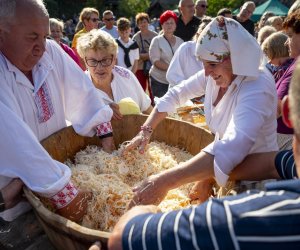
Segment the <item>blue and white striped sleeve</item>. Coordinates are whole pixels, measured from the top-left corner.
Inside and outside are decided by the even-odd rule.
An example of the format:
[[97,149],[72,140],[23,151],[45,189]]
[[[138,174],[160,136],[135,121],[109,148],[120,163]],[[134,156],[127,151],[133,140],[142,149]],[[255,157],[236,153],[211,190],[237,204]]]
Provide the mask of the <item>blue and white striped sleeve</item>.
[[294,179],[298,178],[297,172],[296,169],[295,162],[292,150],[283,150],[285,151],[281,151],[276,155],[275,162],[275,166],[279,175],[282,179]]
[[[146,249],[156,250],[173,249],[217,249],[218,244],[221,244],[229,249],[233,248],[233,244],[231,240],[225,242],[223,241],[224,237],[230,239],[230,233],[227,226],[227,219],[225,209],[222,202],[214,202],[210,201],[200,206],[194,206],[188,209],[173,211],[168,213],[148,214],[138,216],[132,219],[125,227],[123,235],[123,250]],[[214,230],[214,224],[221,225],[216,233]],[[214,216],[212,216],[212,210],[214,210]]]
[[290,180],[271,183],[269,183],[268,192],[260,191],[254,191],[236,196],[231,196],[224,199],[212,199],[201,205],[182,210],[174,211],[168,213],[148,214],[138,216],[129,221],[124,230],[122,242],[124,250],[163,250],[176,249],[176,250],[223,249],[300,249],[300,200],[299,195],[300,185],[300,181],[296,180]]

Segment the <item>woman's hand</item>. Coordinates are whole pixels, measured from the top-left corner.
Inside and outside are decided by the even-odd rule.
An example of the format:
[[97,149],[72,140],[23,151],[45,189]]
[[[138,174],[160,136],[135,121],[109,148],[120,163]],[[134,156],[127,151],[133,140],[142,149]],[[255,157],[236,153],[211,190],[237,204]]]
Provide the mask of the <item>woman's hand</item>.
[[119,107],[119,105],[115,103],[110,103],[109,105],[112,110],[113,110],[113,115],[112,119],[116,120],[120,120],[124,117],[123,116],[120,112]]
[[208,179],[196,182],[192,188],[189,194],[189,198],[193,201],[195,201],[200,204],[206,201],[211,197],[213,193],[213,188],[212,190],[215,181],[213,180],[215,179],[211,178],[209,179]]
[[134,195],[133,199],[132,200],[129,205],[129,208],[139,205],[146,205],[150,204],[157,205],[164,199],[167,194],[169,190],[169,188],[167,184],[169,182],[164,181],[164,175],[154,175],[149,177],[145,180],[138,186],[133,189]]
[[147,131],[142,130],[127,144],[123,150],[122,154],[124,155],[125,154],[129,151],[134,149],[138,148],[139,153],[143,154],[145,152],[145,148],[149,142],[152,133],[151,133]]
[[71,220],[75,222],[80,222],[85,214],[86,214],[88,205],[88,201],[92,198],[92,194],[91,192],[83,191],[80,190],[77,196],[66,206],[62,208],[57,210],[57,213],[66,218]]
[[105,152],[110,153],[116,149],[114,142],[113,136],[109,136],[111,137],[108,137],[101,139],[102,143],[102,147]]

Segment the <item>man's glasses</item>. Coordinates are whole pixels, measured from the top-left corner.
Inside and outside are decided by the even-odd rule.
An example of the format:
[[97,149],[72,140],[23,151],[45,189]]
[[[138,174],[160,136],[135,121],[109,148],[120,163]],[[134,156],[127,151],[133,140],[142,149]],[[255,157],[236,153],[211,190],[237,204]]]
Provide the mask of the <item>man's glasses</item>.
[[113,61],[113,56],[110,58],[105,58],[101,60],[91,59],[89,59],[85,58],[85,60],[88,66],[91,67],[97,67],[100,62],[100,64],[102,67],[106,67],[111,66],[111,65]]
[[203,8],[208,8],[208,5],[201,4],[200,6]]
[[103,20],[110,21],[114,21],[114,18],[107,18]]
[[101,20],[98,18],[91,18],[90,20],[95,23],[95,22],[99,22]]

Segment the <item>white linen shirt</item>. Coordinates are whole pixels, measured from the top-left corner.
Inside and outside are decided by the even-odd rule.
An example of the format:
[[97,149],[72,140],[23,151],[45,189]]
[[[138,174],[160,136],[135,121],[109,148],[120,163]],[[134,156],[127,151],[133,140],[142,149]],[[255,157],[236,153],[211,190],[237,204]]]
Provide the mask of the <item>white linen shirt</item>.
[[[145,93],[136,77],[131,71],[125,68],[118,66],[114,66],[112,71],[113,79],[111,83],[111,87],[114,99],[113,101],[105,92],[99,90],[101,94],[105,96],[104,101],[106,104],[110,104],[112,102],[118,103],[121,100],[125,98],[130,97],[134,100],[139,107],[142,112],[147,110],[151,106],[151,101],[148,95]],[[86,71],[86,73],[89,77],[91,79],[90,71]]]
[[[90,80],[72,59],[53,41],[46,40],[46,50],[38,63],[34,67],[32,71],[34,86],[31,83],[20,70],[13,65],[3,54],[0,54],[0,79],[1,85],[0,100],[9,107],[23,119],[29,126],[40,141],[50,135],[66,126],[66,120],[70,121],[78,134],[85,136],[93,136],[96,132],[96,126],[104,122],[110,121],[113,113],[109,106],[102,101],[101,96]],[[39,119],[41,107],[46,103],[47,110],[50,114],[50,118],[44,122]],[[37,98],[40,88],[45,88],[44,95],[46,102],[42,102]]]
[[[131,65],[130,67],[127,67],[124,60],[124,54],[125,56],[124,50],[120,47],[118,47],[117,62],[118,65],[120,66],[128,69],[131,70],[133,65],[136,60],[139,60],[140,57],[139,52],[139,48],[134,49],[129,51],[129,57]],[[124,43],[119,37],[118,40],[122,43],[125,48],[127,48],[135,42],[135,41],[130,38],[129,37],[129,41],[126,43]]]
[[164,62],[169,65],[173,57],[173,51],[175,54],[175,52],[183,42],[184,41],[180,38],[175,36],[176,37],[176,41],[175,45],[171,49],[170,45],[163,35],[158,35],[152,39],[149,49],[149,56],[152,63],[153,64],[150,70],[150,76],[161,83],[165,84],[169,84],[166,77],[166,71],[161,70],[157,68],[154,64],[155,62],[160,60]]
[[[59,192],[69,182],[71,174],[70,169],[65,165],[52,159],[46,151],[41,145],[29,127],[22,121],[18,115],[14,113],[7,106],[0,102],[0,117],[1,121],[0,126],[0,149],[0,189],[7,185],[13,178],[20,178],[29,189],[45,197],[51,197]],[[19,202],[16,206],[1,213],[0,215],[4,220],[11,221],[21,214],[29,210],[31,206],[26,202]]]
[[168,69],[166,75],[167,80],[169,83],[169,88],[170,88],[178,84],[182,81],[187,79],[199,71],[203,70],[203,65],[202,61],[198,60],[195,54],[196,48],[196,42],[194,41],[190,41],[182,43],[179,48],[176,51],[171,61]]
[[274,151],[278,150],[276,138],[276,116],[277,96],[274,81],[270,73],[265,70],[261,71],[259,77],[255,80],[249,77],[237,76],[235,80],[230,85],[226,93],[216,106],[213,105],[218,95],[219,87],[211,77],[206,78],[203,70],[169,90],[165,96],[161,98],[157,105],[158,112],[174,112],[176,107],[181,105],[189,99],[205,94],[204,110],[205,109],[206,122],[212,132],[216,134],[214,141],[202,150],[214,156],[214,171],[216,179],[219,185],[224,186],[228,180],[228,176],[234,167],[240,163],[248,154]]

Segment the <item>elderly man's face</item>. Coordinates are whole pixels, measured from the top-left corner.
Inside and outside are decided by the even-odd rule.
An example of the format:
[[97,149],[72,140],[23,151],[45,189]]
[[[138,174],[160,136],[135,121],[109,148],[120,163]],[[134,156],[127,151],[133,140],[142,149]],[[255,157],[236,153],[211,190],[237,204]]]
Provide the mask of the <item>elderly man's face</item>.
[[112,28],[114,24],[114,18],[112,14],[109,13],[107,14],[103,17],[103,21],[107,29],[112,29]]
[[191,18],[194,16],[195,8],[194,10],[195,6],[193,0],[186,0],[182,2],[182,6],[180,8],[181,13],[184,17]]
[[198,2],[197,2],[195,6],[195,10],[196,16],[201,17],[206,14],[207,9],[207,5],[208,6],[206,1],[200,1]]
[[42,56],[45,50],[46,38],[49,33],[49,18],[41,13],[35,13],[34,9],[28,9],[26,6],[22,8],[17,7],[16,16],[13,21],[12,25],[10,27],[9,31],[4,31],[6,27],[0,27],[0,48],[1,52],[5,55],[10,62],[15,65],[18,69],[24,73],[29,73],[38,62]]
[[243,5],[242,9],[241,7],[240,15],[243,19],[247,20],[251,18],[252,15],[255,10],[255,6],[251,4],[247,4],[249,5]]

